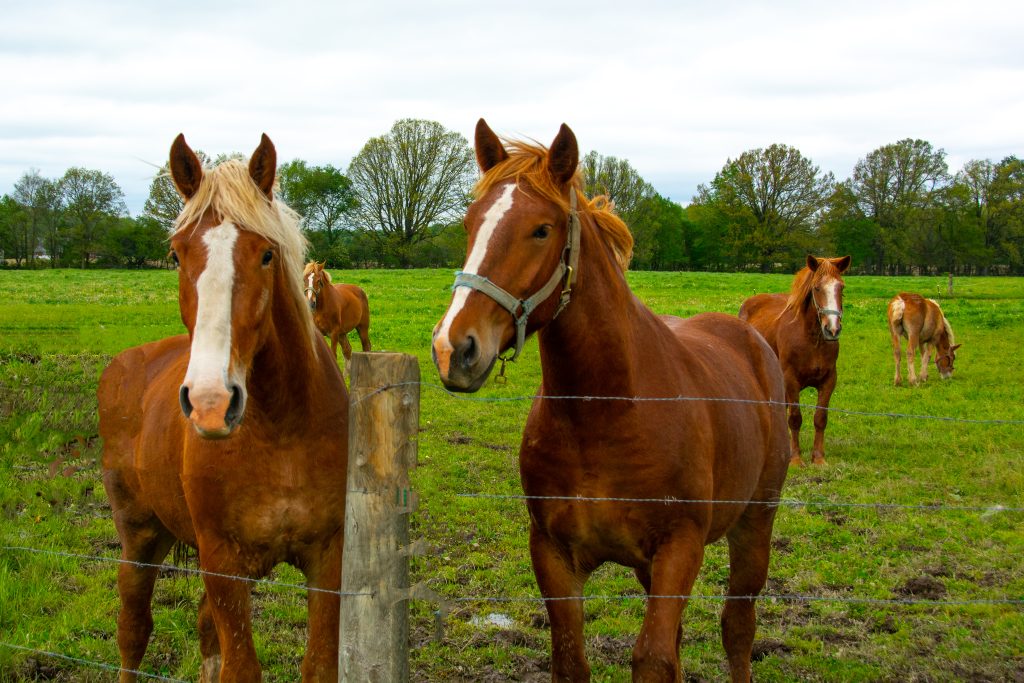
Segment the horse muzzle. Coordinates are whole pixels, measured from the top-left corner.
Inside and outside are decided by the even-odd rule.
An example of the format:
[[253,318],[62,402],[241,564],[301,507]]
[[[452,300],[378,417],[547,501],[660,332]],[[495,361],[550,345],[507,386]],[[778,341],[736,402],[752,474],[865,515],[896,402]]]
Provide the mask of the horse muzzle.
[[179,403],[183,413],[192,423],[199,436],[210,440],[222,439],[230,436],[241,423],[245,408],[246,396],[243,387],[233,384],[228,392],[227,388],[217,387],[190,388],[183,384],[179,391]]
[[475,336],[467,335],[462,341],[453,345],[446,339],[442,341],[435,337],[432,346],[432,358],[443,385],[450,391],[472,393],[478,391],[486,381],[497,359],[497,353],[481,353],[481,346]]

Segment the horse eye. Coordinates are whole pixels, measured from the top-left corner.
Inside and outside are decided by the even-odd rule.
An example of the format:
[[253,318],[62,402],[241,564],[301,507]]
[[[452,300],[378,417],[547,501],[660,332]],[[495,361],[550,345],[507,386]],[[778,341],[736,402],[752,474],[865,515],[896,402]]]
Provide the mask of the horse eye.
[[173,262],[174,262],[175,266],[180,266],[179,258],[176,252],[172,249],[168,255]]
[[550,230],[550,226],[545,224],[538,227],[533,233],[532,237],[539,239],[545,239],[548,237]]
[[263,255],[262,262],[262,266],[266,266],[270,264],[273,258],[273,253],[271,250],[267,250]]

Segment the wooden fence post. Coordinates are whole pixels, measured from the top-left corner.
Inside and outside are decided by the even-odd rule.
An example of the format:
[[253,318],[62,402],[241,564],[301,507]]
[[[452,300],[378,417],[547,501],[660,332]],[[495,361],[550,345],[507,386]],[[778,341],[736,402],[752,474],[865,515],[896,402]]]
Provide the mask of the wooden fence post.
[[350,368],[349,457],[342,582],[342,593],[369,593],[373,595],[343,595],[341,603],[339,680],[351,683],[402,683],[409,680],[408,647],[409,548],[408,519],[414,500],[409,488],[408,469],[416,465],[419,416],[419,365],[414,355],[391,353],[353,353]]

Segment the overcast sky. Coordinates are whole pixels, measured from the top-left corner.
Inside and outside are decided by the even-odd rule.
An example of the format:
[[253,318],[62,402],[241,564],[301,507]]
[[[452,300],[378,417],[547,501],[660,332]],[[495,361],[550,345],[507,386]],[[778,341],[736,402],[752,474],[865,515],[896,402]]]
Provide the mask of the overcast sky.
[[0,194],[31,167],[54,179],[75,165],[109,172],[123,189],[132,215],[140,213],[152,177],[178,131],[209,155],[254,149],[262,132],[271,135],[282,161],[297,158],[344,168],[370,137],[387,132],[395,120],[409,117],[435,120],[470,139],[477,119],[484,116],[497,133],[549,143],[563,121],[575,131],[582,149],[626,159],[664,195],[685,204],[727,161],[747,150],[780,143],[796,147],[816,164],[843,180],[872,149],[912,136],[945,150],[953,173],[968,159],[1024,156],[1024,2],[862,0],[858,2],[587,2],[517,0],[509,3],[363,0],[359,2],[165,2],[89,0],[62,2],[5,2],[0,23]]

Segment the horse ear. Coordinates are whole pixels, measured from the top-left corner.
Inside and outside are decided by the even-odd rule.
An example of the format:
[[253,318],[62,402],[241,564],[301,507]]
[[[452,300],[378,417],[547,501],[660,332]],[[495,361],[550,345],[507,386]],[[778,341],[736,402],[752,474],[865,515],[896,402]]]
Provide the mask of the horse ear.
[[851,264],[852,259],[850,255],[848,255],[834,260],[833,263],[838,270],[840,274],[844,273],[848,269]]
[[953,346],[952,346],[950,350],[954,352],[962,346],[962,344],[957,344]]
[[547,163],[548,171],[555,183],[560,186],[568,184],[575,174],[579,159],[578,145],[575,135],[567,125],[563,123],[550,148]]
[[261,142],[251,157],[249,164],[249,174],[259,188],[269,199],[273,199],[273,189],[276,172],[276,149],[268,136],[264,133],[261,138]]
[[332,283],[332,279],[330,274],[328,271],[324,270],[323,272],[325,276],[328,283]]
[[169,166],[172,179],[177,190],[184,200],[188,201],[198,191],[203,175],[202,163],[186,142],[183,134],[179,133],[172,144],[169,161]]
[[502,161],[508,158],[508,154],[497,135],[491,129],[482,117],[476,125],[475,136],[475,149],[478,165],[482,171],[486,172]]
[[806,262],[807,268],[813,272],[817,269],[819,264],[819,260],[815,256],[808,254],[806,258]]

